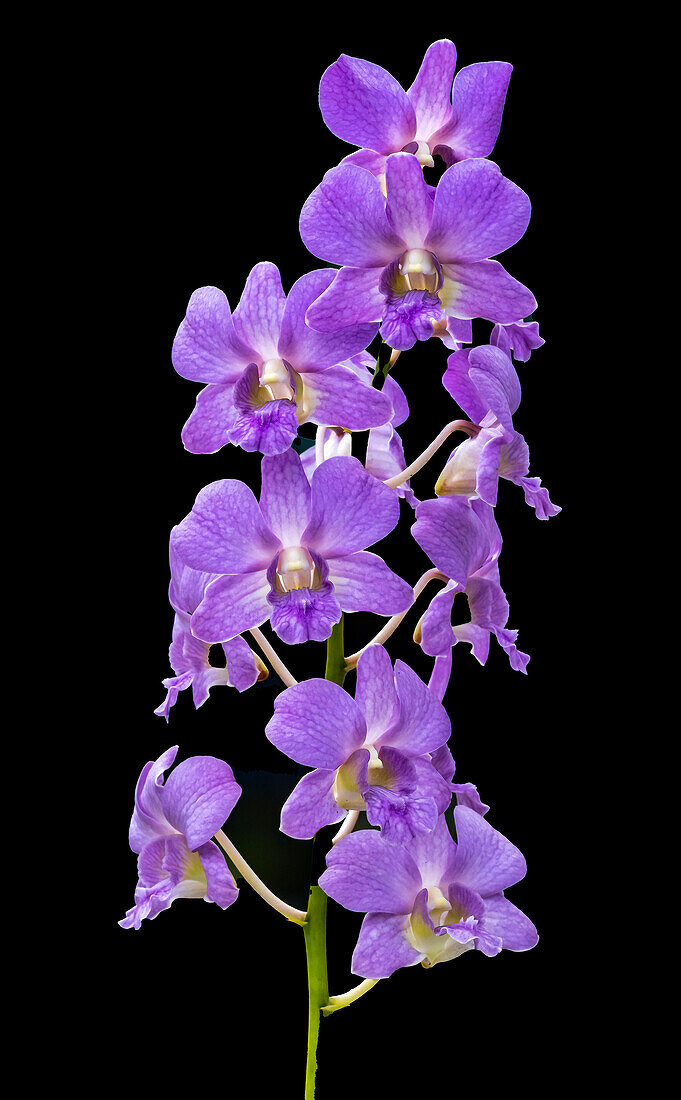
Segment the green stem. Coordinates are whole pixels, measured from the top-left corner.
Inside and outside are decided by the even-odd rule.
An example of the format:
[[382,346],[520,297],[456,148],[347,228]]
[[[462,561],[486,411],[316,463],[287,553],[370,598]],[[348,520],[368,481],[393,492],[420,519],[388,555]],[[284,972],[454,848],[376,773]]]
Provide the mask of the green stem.
[[327,642],[327,654],[325,674],[325,679],[332,681],[342,687],[348,670],[346,666],[344,651],[344,619],[342,615],[340,621],[333,627],[331,635]]
[[321,1009],[329,1003],[326,951],[326,920],[327,898],[323,890],[318,885],[312,885],[310,889],[309,902],[304,932],[307,960],[308,990],[309,998],[307,1059],[305,1089],[305,1100],[315,1100],[315,1078],[317,1066],[317,1049]]
[[[326,924],[327,898],[324,892],[317,884],[310,886],[309,902],[304,924],[304,936],[306,949],[309,1003],[308,1014],[308,1038],[306,1072],[305,1100],[314,1100],[317,1062],[317,1049],[322,1008],[328,1006],[329,1000],[326,949]],[[327,653],[325,678],[342,687],[347,671],[344,653],[343,616],[335,626],[327,642]]]

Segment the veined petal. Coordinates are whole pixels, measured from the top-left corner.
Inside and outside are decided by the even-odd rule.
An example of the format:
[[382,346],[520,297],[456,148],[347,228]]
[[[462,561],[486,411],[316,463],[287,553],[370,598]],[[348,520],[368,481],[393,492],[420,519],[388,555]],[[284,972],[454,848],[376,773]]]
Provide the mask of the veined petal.
[[444,283],[439,295],[444,310],[459,318],[467,319],[479,317],[503,324],[510,323],[514,317],[531,313],[537,306],[536,300],[530,290],[511,276],[500,263],[494,260],[484,260],[476,263],[461,262],[443,265]]
[[451,96],[457,57],[456,49],[452,41],[444,39],[434,42],[429,46],[415,80],[407,92],[416,114],[416,127],[415,140],[426,141],[449,121],[452,113],[451,106]]
[[222,383],[235,380],[254,355],[252,348],[240,338],[235,329],[227,298],[222,291],[214,287],[203,287],[193,293],[188,304],[186,316],[180,325],[173,344],[172,355],[173,366],[180,375],[191,380],[212,383]]
[[161,792],[161,799],[164,812],[170,824],[185,836],[190,849],[194,850],[206,843],[225,822],[240,797],[241,789],[236,782],[231,768],[225,761],[209,756],[190,757],[178,765],[170,774]]
[[354,457],[338,456],[323,462],[314,472],[311,484],[311,518],[303,537],[303,544],[310,546],[326,559],[345,557],[376,543],[392,530],[399,518],[399,499],[396,493],[372,477]]
[[278,345],[286,300],[282,286],[279,271],[273,263],[262,262],[255,265],[249,274],[238,306],[234,313],[234,326],[240,337],[257,350],[261,361],[278,357]]
[[261,484],[260,507],[264,520],[285,547],[300,545],[302,534],[309,522],[311,490],[300,459],[295,451],[289,450],[281,454],[263,458],[261,466]]
[[393,667],[386,649],[380,645],[370,645],[359,659],[357,666],[357,680],[355,694],[355,700],[366,719],[367,731],[367,739],[371,743],[393,724],[397,717],[399,709],[399,702],[394,680]]
[[167,749],[156,761],[149,761],[143,769],[137,782],[134,799],[134,808],[129,830],[129,843],[132,851],[139,854],[146,845],[156,838],[171,834],[173,829],[166,819],[161,801],[160,794],[163,784],[165,771],[172,766],[178,751],[178,745]]
[[324,332],[335,332],[349,326],[355,326],[365,322],[378,323],[382,318],[386,305],[386,299],[379,286],[383,269],[379,267],[364,268],[344,267],[337,273],[332,285],[308,308],[306,316],[308,325]]
[[206,878],[206,887],[205,900],[216,903],[223,910],[229,907],[237,899],[239,891],[236,885],[222,853],[211,840],[197,848],[197,853],[201,860]]
[[362,924],[357,944],[352,958],[351,969],[353,974],[366,978],[387,978],[401,967],[414,965],[423,960],[424,955],[416,950],[409,942],[406,935],[409,925],[409,914],[367,913]]
[[504,949],[509,949],[515,951],[522,951],[530,949],[536,945],[539,938],[535,927],[526,915],[500,893],[484,898],[484,917],[483,922],[485,930],[492,934],[501,938]]
[[400,706],[399,718],[394,728],[388,731],[382,740],[387,744],[401,749],[414,755],[419,755],[436,750],[446,743],[451,734],[451,724],[444,707],[410,667],[401,660],[395,662],[395,677]]
[[224,642],[254,627],[258,627],[270,618],[270,606],[267,599],[270,588],[265,569],[240,575],[221,576],[209,586],[204,599],[192,618],[192,630],[195,636],[211,643]]
[[346,815],[346,811],[338,806],[332,794],[335,770],[318,769],[303,776],[283,806],[281,813],[281,831],[287,835],[299,839],[311,839],[320,828],[341,821]]
[[350,612],[363,611],[386,616],[397,614],[407,609],[413,601],[413,589],[408,583],[394,573],[379,556],[365,551],[329,560],[329,580],[333,583],[336,596],[343,610]]
[[463,588],[467,585],[468,577],[486,561],[490,548],[489,536],[484,525],[466,499],[455,497],[445,497],[420,503],[416,511],[417,521],[412,528],[412,535],[431,560],[435,566]]
[[404,242],[392,230],[389,224],[380,185],[374,176],[365,169],[352,164],[342,164],[329,171],[304,204],[300,218],[300,234],[307,249],[314,255],[331,263],[356,267],[384,267],[405,250]]
[[447,872],[449,881],[468,886],[483,897],[500,892],[522,879],[526,872],[526,864],[521,852],[509,840],[496,830],[479,814],[466,806],[457,806],[454,811],[457,840],[456,852]]
[[329,287],[338,273],[335,269],[323,269],[310,272],[300,278],[291,288],[286,302],[279,345],[279,355],[284,359],[299,373],[323,371],[364,350],[376,334],[376,324],[358,324],[349,326],[337,332],[323,332],[310,328],[304,320],[308,309]]
[[386,167],[386,178],[387,200],[386,210],[389,222],[395,232],[405,243],[406,248],[422,248],[430,230],[433,208],[418,160],[411,153],[398,153],[387,158]]
[[386,154],[403,148],[414,136],[416,122],[414,109],[407,95],[394,77],[381,67],[368,61],[342,54],[325,72],[320,82],[319,99],[322,116],[327,127],[338,137],[352,144]]
[[522,237],[529,222],[531,210],[530,200],[522,190],[502,175],[498,167],[488,160],[471,159],[452,165],[441,178],[437,186],[432,215],[432,225],[424,246],[436,253],[441,263],[474,262],[488,259],[507,249]]
[[408,850],[419,870],[422,885],[427,886],[440,885],[445,881],[450,882],[448,869],[456,853],[456,845],[450,833],[444,816],[441,815],[432,833],[415,836],[408,844]]
[[275,713],[265,729],[266,736],[278,749],[297,762],[317,768],[335,769],[341,766],[352,752],[363,744],[366,734],[366,726],[362,713],[353,699],[339,686],[329,681],[314,678],[288,688],[275,699]]
[[318,880],[325,893],[346,908],[357,912],[410,913],[417,893],[421,886],[421,878],[416,863],[405,847],[390,844],[374,831],[365,830],[342,838],[327,854],[327,869]]
[[448,147],[453,158],[458,161],[468,158],[486,157],[491,154],[499,133],[506,94],[513,66],[505,62],[482,62],[462,68],[455,77],[452,92],[452,108],[449,121],[445,121],[441,129],[433,135],[433,147],[440,145]]
[[303,379],[305,419],[319,424],[340,426],[352,431],[358,431],[384,424],[389,421],[393,411],[392,404],[388,395],[369,386],[347,367],[340,365],[307,376]]
[[229,441],[229,432],[236,415],[234,404],[234,381],[219,385],[210,384],[200,391],[197,397],[195,408],[183,428],[181,439],[188,452],[202,454],[215,453]]
[[211,483],[199,492],[192,511],[176,528],[175,543],[178,554],[193,568],[221,574],[250,572],[265,568],[281,545],[279,540],[267,526],[252,491],[240,481],[227,479]]
[[258,664],[254,653],[242,637],[236,637],[224,642],[222,647],[225,654],[230,685],[234,686],[238,691],[242,692],[253,685],[259,677],[261,669]]

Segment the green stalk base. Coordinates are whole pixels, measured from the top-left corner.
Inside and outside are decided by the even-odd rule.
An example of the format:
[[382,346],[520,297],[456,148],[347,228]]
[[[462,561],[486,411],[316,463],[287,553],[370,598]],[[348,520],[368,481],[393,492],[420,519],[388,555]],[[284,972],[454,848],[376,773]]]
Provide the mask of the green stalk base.
[[304,929],[304,933],[307,961],[308,991],[309,999],[307,1056],[305,1086],[305,1100],[314,1100],[317,1063],[317,1049],[322,1006],[327,1005],[329,997],[326,952],[326,922],[327,898],[323,890],[317,884],[310,887],[309,902]]

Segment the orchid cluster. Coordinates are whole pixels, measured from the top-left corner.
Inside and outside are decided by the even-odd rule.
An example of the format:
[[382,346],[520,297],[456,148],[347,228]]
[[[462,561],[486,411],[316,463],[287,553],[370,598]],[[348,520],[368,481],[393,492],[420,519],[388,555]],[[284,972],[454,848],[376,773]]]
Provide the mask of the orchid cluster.
[[[498,570],[503,540],[495,516],[500,478],[517,485],[541,521],[559,512],[537,477],[529,476],[529,447],[512,422],[522,396],[516,367],[544,343],[532,318],[536,298],[496,259],[523,236],[530,216],[530,199],[489,158],[498,134],[512,66],[499,62],[473,64],[456,72],[456,47],[446,39],[432,43],[409,90],[376,64],[343,55],[324,72],[319,90],[322,118],[333,134],[357,148],[327,173],[302,207],[299,232],[308,251],[326,265],[303,274],[285,294],[277,267],[269,261],[254,265],[234,312],[222,290],[206,286],[193,293],[173,346],[173,366],[181,376],[204,385],[181,435],[187,450],[200,455],[235,446],[261,455],[259,496],[242,481],[228,478],[206,485],[170,538],[170,602],[175,614],[165,700],[156,712],[168,721],[179,693],[190,690],[197,709],[217,684],[246,691],[273,670],[284,684],[264,733],[277,750],[309,769],[281,807],[281,831],[306,842],[330,825],[337,828],[306,913],[291,906],[268,890],[223,831],[241,793],[227,762],[210,757],[190,757],[170,771],[178,748],[169,749],[142,770],[135,797],[129,844],[138,855],[139,882],[123,928],[138,928],[182,897],[201,897],[226,909],[239,897],[233,869],[274,908],[305,930],[310,980],[310,1023],[305,1097],[313,1096],[318,1019],[351,1003],[401,967],[432,967],[473,949],[487,956],[534,947],[537,930],[504,894],[526,874],[524,856],[486,820],[489,809],[472,783],[454,781],[450,720],[443,704],[456,643],[465,642],[484,666],[493,637],[515,670],[526,674],[529,656],[518,648]],[[400,434],[409,417],[408,399],[391,372],[417,342],[440,339],[448,351],[441,403],[452,417],[422,454],[408,464]],[[326,897],[364,916],[350,968],[362,981],[346,994],[329,997],[326,982],[325,925]],[[434,662],[427,685],[404,660],[392,661],[385,644],[430,583],[441,585],[415,626],[414,643]],[[372,549],[397,526],[401,514],[430,563],[413,586]],[[326,672],[297,683],[277,650],[310,642],[327,642]],[[371,612],[388,621],[358,653],[344,655],[344,615]],[[465,437],[452,450],[428,500],[417,500],[410,480],[457,431]],[[472,320],[490,322],[486,343],[474,343]],[[222,646],[227,664],[211,665],[211,648]],[[426,179],[438,160],[444,168],[435,184]],[[355,673],[354,697],[343,685]],[[300,430],[315,425],[315,443]]]

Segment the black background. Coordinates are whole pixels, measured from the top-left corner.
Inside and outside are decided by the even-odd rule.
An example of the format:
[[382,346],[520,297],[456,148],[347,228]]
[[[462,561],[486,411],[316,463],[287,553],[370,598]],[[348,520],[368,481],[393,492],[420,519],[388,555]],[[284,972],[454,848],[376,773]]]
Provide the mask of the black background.
[[[582,746],[588,743],[597,718],[580,689],[573,650],[579,568],[585,540],[571,438],[576,411],[573,273],[566,258],[579,232],[579,188],[567,203],[565,181],[578,106],[564,70],[572,47],[568,27],[459,15],[376,26],[338,10],[315,21],[298,8],[278,23],[242,11],[243,27],[202,9],[202,17],[171,26],[135,22],[116,55],[97,121],[99,156],[91,177],[102,199],[99,216],[109,237],[104,344],[113,364],[103,383],[100,412],[114,431],[99,467],[106,480],[106,506],[93,506],[107,577],[85,618],[84,649],[106,615],[106,656],[93,656],[91,754],[102,753],[96,800],[97,900],[86,918],[92,945],[88,1002],[107,1015],[103,1041],[111,1070],[129,1065],[131,1038],[166,1052],[173,1072],[203,1073],[209,1061],[237,1076],[245,1065],[251,1075],[250,1095],[302,1095],[306,1020],[305,956],[301,931],[272,912],[243,884],[238,902],[226,912],[197,901],[181,901],[134,933],[115,924],[132,902],[137,868],[126,842],[134,785],[143,764],[178,742],[181,756],[215,754],[230,762],[245,791],[230,821],[230,833],[254,866],[286,899],[305,908],[310,846],[278,833],[278,810],[302,770],[277,753],[262,734],[281,684],[275,676],[244,694],[218,687],[198,713],[184,692],[166,723],[152,712],[162,699],[172,615],[167,599],[167,537],[203,485],[221,477],[238,477],[259,489],[259,457],[231,448],[209,457],[185,453],[179,435],[200,387],[175,375],[170,360],[171,342],[192,290],[208,283],[222,288],[235,308],[248,270],[261,259],[277,262],[286,292],[303,272],[324,265],[306,253],[296,230],[300,208],[325,171],[352,150],[327,132],[317,106],[318,81],[341,51],[381,63],[408,88],[430,41],[447,36],[457,43],[460,67],[478,60],[509,60],[514,66],[501,132],[491,159],[531,196],[534,214],[525,237],[501,258],[509,271],[535,292],[544,347],[518,368],[524,396],[514,422],[530,443],[532,469],[564,511],[550,522],[538,522],[517,487],[502,482],[497,516],[505,540],[500,566],[521,648],[531,654],[528,677],[513,671],[494,642],[486,668],[480,667],[463,644],[454,650],[454,672],[445,702],[452,719],[457,778],[475,782],[492,808],[487,819],[522,849],[529,874],[509,895],[534,921],[542,938],[533,952],[487,958],[476,952],[427,972],[418,967],[402,970],[354,1006],[321,1023],[319,1096],[331,1100],[357,1085],[401,1092],[412,1069],[431,1095],[455,1087],[458,1073],[483,1081],[487,1073],[522,1064],[525,1080],[538,1073],[539,1055],[563,1052],[579,984],[573,867],[580,838],[572,833],[584,764],[577,762],[566,730],[577,718]],[[394,371],[410,402],[411,418],[401,431],[410,461],[456,413],[440,382],[448,352],[434,339],[404,355]],[[332,993],[357,983],[348,966],[361,918],[329,902],[329,974]],[[430,563],[409,536],[412,511],[403,503],[400,527],[378,548],[394,569],[413,584]],[[324,645],[290,648],[276,644],[296,677],[323,675]],[[431,666],[411,640],[417,609],[388,645],[427,679]],[[347,653],[367,641],[381,623],[370,616],[346,616]],[[428,497],[448,452],[446,446],[412,484],[420,499]],[[491,325],[474,321],[474,343],[486,343]]]

